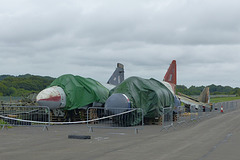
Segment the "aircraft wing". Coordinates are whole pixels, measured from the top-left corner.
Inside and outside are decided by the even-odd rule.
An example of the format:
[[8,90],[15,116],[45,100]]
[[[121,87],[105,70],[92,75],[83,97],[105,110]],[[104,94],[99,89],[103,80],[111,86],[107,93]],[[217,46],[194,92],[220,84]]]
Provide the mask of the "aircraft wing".
[[182,102],[185,104],[194,105],[203,105],[201,103],[188,98],[183,96],[177,95],[176,95],[180,100]]
[[194,105],[198,106],[200,105],[207,106],[211,106],[207,103],[205,103],[201,102],[194,98],[183,94],[182,93],[178,93],[180,94],[176,95],[180,100],[182,102],[185,104]]

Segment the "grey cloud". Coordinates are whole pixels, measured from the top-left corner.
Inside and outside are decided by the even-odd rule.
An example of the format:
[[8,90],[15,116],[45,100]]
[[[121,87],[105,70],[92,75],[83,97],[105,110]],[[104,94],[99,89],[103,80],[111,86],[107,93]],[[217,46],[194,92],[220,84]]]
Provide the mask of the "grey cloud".
[[152,77],[157,79],[162,80],[165,73],[169,65],[173,59],[177,59],[178,69],[178,78],[179,84],[193,85],[197,85],[213,83],[226,84],[228,82],[236,86],[239,65],[240,51],[239,39],[240,24],[238,20],[238,16],[240,11],[240,3],[236,0],[227,1],[223,0],[172,0],[168,1],[162,0],[154,0],[146,1],[142,0],[118,1],[105,0],[99,1],[95,0],[91,1],[64,1],[60,0],[46,1],[38,1],[18,0],[14,1],[4,1],[0,7],[0,54],[1,58],[0,62],[3,66],[0,68],[0,72],[4,74],[23,74],[27,73],[54,76],[56,77],[66,73],[70,73],[94,78],[105,83],[116,66],[117,61],[125,65],[126,72],[126,77],[134,75],[146,78]]
[[[161,2],[152,1],[152,5],[148,5],[142,1],[139,2],[134,5],[118,1],[113,3],[109,1],[103,1],[103,2],[89,9],[90,4],[86,5],[82,5],[76,2],[71,6],[61,3],[56,6],[56,3],[41,5],[37,7],[33,4],[35,10],[31,10],[23,14],[12,16],[8,16],[2,19],[6,23],[3,27],[3,37],[16,40],[18,37],[29,41],[42,39],[47,36],[60,34],[64,37],[64,32],[71,32],[76,35],[78,39],[89,39],[93,43],[107,43],[115,41],[143,41],[147,43],[174,44],[208,44],[239,43],[239,38],[233,34],[239,34],[239,22],[236,21],[238,12],[237,1],[230,3],[223,3],[224,5],[217,1],[219,5],[215,5],[216,1],[212,2],[206,1],[203,4],[202,1],[179,1]],[[10,33],[5,31],[12,31]]]

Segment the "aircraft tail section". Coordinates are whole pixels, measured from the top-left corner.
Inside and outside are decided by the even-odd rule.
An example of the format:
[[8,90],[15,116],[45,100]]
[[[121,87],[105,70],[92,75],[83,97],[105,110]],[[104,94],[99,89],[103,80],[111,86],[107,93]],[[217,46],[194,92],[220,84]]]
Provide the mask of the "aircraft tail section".
[[108,81],[107,84],[117,85],[121,83],[123,80],[124,82],[124,65],[120,63],[117,63],[117,67],[116,69]]
[[206,103],[210,103],[210,94],[209,87],[205,87],[203,91],[201,93],[198,99],[200,102]]
[[168,69],[168,70],[165,76],[164,77],[164,81],[175,85],[177,84],[177,75],[176,71],[177,73],[176,66],[176,60],[173,60],[169,68]]

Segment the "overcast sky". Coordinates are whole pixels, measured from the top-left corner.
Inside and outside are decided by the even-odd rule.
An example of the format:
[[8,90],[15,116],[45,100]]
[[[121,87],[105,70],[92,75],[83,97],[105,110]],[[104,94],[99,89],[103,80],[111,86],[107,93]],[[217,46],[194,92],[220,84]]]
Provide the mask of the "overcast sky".
[[197,86],[213,84],[236,87],[240,87],[240,9],[240,0],[234,0],[86,0],[0,0],[0,74],[22,75],[28,73],[37,75],[57,77],[68,73],[93,78],[101,82],[106,82],[116,67],[116,63],[119,62],[125,65],[125,77],[136,76],[162,80],[173,58],[177,61],[178,84],[189,86],[193,85]]

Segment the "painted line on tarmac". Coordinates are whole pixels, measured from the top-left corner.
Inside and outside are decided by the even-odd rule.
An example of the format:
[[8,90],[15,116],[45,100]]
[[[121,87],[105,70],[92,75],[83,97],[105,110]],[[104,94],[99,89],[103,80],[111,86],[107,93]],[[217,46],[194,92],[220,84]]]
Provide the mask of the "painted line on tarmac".
[[212,153],[222,144],[228,141],[233,134],[232,133],[228,133],[230,134],[227,134],[225,138],[223,138],[225,139],[221,141],[214,146],[209,152],[202,156],[199,160],[202,160],[206,158]]

